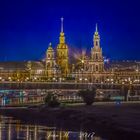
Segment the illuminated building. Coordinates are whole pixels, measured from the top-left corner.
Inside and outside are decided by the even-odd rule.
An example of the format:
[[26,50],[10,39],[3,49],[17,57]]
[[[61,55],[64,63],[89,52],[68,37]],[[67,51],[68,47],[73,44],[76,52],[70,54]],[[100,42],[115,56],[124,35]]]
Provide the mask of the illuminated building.
[[57,63],[61,70],[62,76],[63,77],[67,77],[69,72],[68,56],[68,47],[66,43],[65,42],[65,37],[63,29],[63,18],[61,18],[61,30],[59,39],[59,43],[57,47]]
[[46,56],[45,61],[39,61],[17,62],[1,62],[0,65],[0,81],[2,82],[6,81],[29,82],[27,81],[36,82],[61,82],[68,81],[66,82],[85,83],[102,83],[117,84],[130,83],[139,84],[140,82],[140,64],[139,62],[131,61],[111,62],[108,64],[105,63],[102,53],[102,49],[100,45],[100,36],[98,30],[97,23],[96,25],[95,34],[94,32],[93,39],[93,47],[91,48],[91,52],[90,56],[87,56],[82,54],[82,58],[80,60],[80,66],[79,64],[79,60],[73,64],[70,64],[69,61],[70,60],[68,46],[65,42],[65,36],[63,28],[63,18],[61,18],[61,30],[59,40],[59,44],[55,47],[57,48],[53,48],[51,43],[50,43],[46,52]]
[[4,82],[5,81],[23,81],[27,78],[25,77],[29,77],[29,74],[26,66],[26,62],[0,62],[0,81]]
[[52,44],[50,43],[46,53],[46,76],[49,80],[49,78],[53,78],[56,77],[57,71],[57,67],[55,58],[55,54],[53,48],[52,49]]
[[96,30],[94,34],[93,43],[94,41],[94,46],[91,50],[91,59],[89,63],[90,67],[90,71],[95,72],[103,72],[104,70],[104,62],[102,54],[102,48],[100,46],[100,37],[98,31],[97,24],[96,26]]
[[[104,64],[104,60],[102,54],[102,49],[100,46],[100,37],[98,32],[97,23],[96,25],[96,29],[93,38],[93,43],[94,45],[92,49],[91,47],[91,56],[89,57],[85,56],[81,59],[82,67],[74,70],[76,71],[74,72],[73,73],[74,77],[76,77],[76,82],[89,83],[102,83],[100,84],[106,83],[113,84],[132,83],[140,83],[140,73],[139,69],[140,67],[140,63],[135,62],[119,62],[115,64],[116,63],[110,63],[109,67],[106,67],[108,66]],[[128,66],[129,63],[129,68]],[[121,65],[119,64],[121,63]]]
[[97,24],[96,23],[96,28],[95,32],[93,36],[93,48],[91,48],[91,56],[89,57],[83,57],[85,58],[81,60],[83,64],[83,68],[80,70],[75,71],[75,75],[77,83],[78,82],[83,82],[98,83],[105,82],[105,81],[109,76],[112,80],[113,74],[112,75],[111,71],[105,71],[104,66],[104,62],[102,54],[102,48],[100,46],[100,36],[99,36]]

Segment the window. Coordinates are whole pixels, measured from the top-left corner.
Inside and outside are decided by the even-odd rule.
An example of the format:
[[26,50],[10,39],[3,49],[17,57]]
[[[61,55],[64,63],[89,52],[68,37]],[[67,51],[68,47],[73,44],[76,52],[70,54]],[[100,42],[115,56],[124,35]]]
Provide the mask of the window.
[[96,71],[98,71],[98,65],[96,65]]
[[50,58],[50,54],[48,54],[48,58]]
[[96,59],[98,59],[98,54],[96,52]]
[[50,67],[50,62],[48,62],[47,67]]
[[96,41],[96,46],[98,46],[98,41]]

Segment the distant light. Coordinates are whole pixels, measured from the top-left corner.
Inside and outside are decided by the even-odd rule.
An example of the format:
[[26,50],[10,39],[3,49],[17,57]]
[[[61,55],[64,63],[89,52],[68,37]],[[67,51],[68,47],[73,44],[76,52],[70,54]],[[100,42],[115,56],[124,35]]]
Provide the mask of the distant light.
[[83,78],[78,79],[81,81],[82,79]]
[[9,80],[11,80],[11,77],[8,77]]
[[111,79],[112,82],[114,79]]
[[105,64],[106,63],[109,63],[109,59],[104,59]]
[[81,60],[82,63],[84,63],[84,60]]
[[37,70],[37,74],[40,74],[42,71],[43,70]]

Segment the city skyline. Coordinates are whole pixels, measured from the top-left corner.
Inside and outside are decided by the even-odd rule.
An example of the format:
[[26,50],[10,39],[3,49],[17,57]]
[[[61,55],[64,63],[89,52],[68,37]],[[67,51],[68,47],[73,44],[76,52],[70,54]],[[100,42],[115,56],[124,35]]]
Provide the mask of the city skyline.
[[[139,24],[140,20],[138,16],[138,10],[137,3],[122,2],[120,6],[119,2],[114,2],[113,6],[111,1],[107,1],[108,4],[102,1],[99,2],[90,0],[85,3],[81,1],[80,5],[78,2],[73,3],[73,1],[67,4],[63,1],[57,2],[49,2],[33,3],[29,1],[25,1],[24,3],[2,3],[1,13],[0,34],[0,47],[1,51],[0,56],[0,61],[9,61],[40,60],[45,57],[45,53],[48,47],[49,42],[52,42],[52,44],[55,49],[59,41],[60,25],[60,19],[62,15],[64,18],[64,30],[66,38],[66,42],[70,49],[74,49],[79,51],[85,48],[88,53],[93,46],[93,42],[92,40],[95,29],[95,24],[98,23],[99,32],[101,36],[101,46],[103,50],[103,55],[114,60],[140,60],[139,51],[140,51],[139,44],[139,33],[140,29]],[[78,6],[78,10],[76,9]],[[82,9],[85,8],[85,10]]]

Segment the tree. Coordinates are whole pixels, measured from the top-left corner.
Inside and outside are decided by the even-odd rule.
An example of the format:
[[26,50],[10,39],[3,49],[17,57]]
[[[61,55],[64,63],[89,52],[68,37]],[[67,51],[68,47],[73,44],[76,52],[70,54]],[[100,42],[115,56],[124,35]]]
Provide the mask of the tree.
[[58,100],[56,95],[52,93],[48,93],[47,96],[46,96],[44,101],[47,106],[52,107],[58,107],[60,104]]
[[79,96],[82,97],[83,101],[87,104],[85,105],[92,105],[94,101],[96,93],[96,88],[91,88],[93,89],[80,90],[78,93]]

